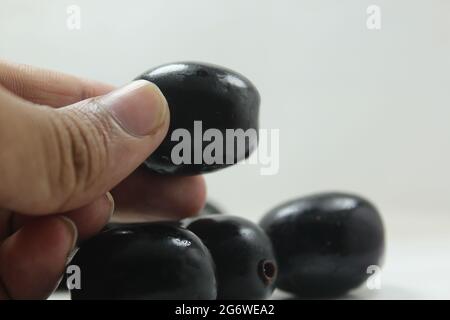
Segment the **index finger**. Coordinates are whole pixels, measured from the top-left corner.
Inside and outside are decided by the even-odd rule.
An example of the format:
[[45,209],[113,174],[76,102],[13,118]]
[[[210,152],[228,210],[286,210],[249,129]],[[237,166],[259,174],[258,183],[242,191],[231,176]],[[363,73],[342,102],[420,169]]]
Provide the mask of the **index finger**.
[[116,88],[111,85],[58,72],[39,68],[27,65],[11,63],[0,59],[0,85],[24,99],[32,102],[57,108],[72,104],[88,98],[106,94]]

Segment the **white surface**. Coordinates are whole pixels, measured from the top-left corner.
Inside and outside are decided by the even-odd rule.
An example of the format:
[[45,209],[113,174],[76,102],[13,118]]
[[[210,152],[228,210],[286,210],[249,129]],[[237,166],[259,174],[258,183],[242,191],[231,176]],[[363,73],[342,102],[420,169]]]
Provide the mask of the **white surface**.
[[[347,0],[343,1],[291,0],[212,1],[208,0],[61,1],[1,0],[0,19],[0,57],[59,70],[119,85],[127,82],[148,68],[170,61],[193,60],[213,62],[238,70],[253,80],[262,95],[261,124],[262,128],[280,128],[280,174],[273,176],[260,176],[258,167],[238,166],[207,176],[210,195],[230,212],[256,219],[277,203],[302,194],[331,189],[355,191],[372,199],[382,211],[389,233],[387,263],[381,292],[366,294],[363,297],[449,298],[449,258],[450,172],[450,107],[450,2],[441,0]],[[366,29],[366,7],[375,3],[382,9],[382,27],[379,32]],[[67,5],[78,4],[81,10],[81,31],[71,31],[66,28]]]

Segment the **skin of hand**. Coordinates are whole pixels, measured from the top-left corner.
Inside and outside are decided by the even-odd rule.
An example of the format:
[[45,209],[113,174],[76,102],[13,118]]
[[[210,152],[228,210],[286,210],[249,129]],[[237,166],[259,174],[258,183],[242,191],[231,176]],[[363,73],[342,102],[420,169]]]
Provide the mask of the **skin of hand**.
[[204,206],[206,194],[205,182],[202,176],[180,177],[165,177],[152,174],[139,166],[160,144],[167,133],[170,115],[166,100],[158,88],[150,82],[139,80],[117,89],[112,86],[63,74],[22,65],[13,64],[0,60],[0,299],[45,299],[51,294],[63,274],[68,257],[78,242],[98,233],[115,212],[114,216],[127,216],[137,220],[150,220],[160,217],[177,219],[194,215]]

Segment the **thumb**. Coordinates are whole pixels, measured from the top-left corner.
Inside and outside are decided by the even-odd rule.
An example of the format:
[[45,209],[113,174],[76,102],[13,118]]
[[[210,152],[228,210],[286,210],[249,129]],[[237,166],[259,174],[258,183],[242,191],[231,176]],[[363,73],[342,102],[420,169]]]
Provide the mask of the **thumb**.
[[153,84],[144,80],[139,80],[106,95],[90,99],[59,109],[35,105],[12,94],[0,87],[0,207],[15,211],[33,214],[41,214],[67,211],[88,204],[109,190],[126,177],[146,159],[159,145],[167,133],[169,122],[169,111],[166,100],[159,89]]

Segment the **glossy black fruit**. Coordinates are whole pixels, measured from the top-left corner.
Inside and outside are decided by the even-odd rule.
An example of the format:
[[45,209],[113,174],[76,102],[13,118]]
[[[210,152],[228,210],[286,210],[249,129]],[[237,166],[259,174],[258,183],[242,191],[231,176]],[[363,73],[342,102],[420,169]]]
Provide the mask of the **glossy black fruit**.
[[214,265],[209,252],[198,237],[188,230],[164,223],[142,223],[117,226],[102,232],[82,245],[69,265],[78,265],[81,270],[81,290],[71,289],[71,297],[76,300],[85,299],[216,299],[216,283]]
[[203,215],[218,214],[222,214],[223,212],[223,210],[221,209],[216,205],[209,201],[207,201],[205,205],[199,213],[199,215]]
[[[185,175],[203,173],[214,171],[236,163],[245,158],[256,148],[258,138],[257,134],[260,98],[256,88],[249,80],[240,74],[231,70],[210,64],[189,62],[180,62],[160,66],[146,72],[136,78],[151,81],[159,87],[168,101],[171,117],[169,131],[165,139],[158,148],[145,162],[148,168],[161,174],[178,174]],[[227,138],[226,129],[241,129],[245,131],[252,129],[255,135],[245,140],[243,150],[237,150],[235,139]],[[177,129],[185,129],[183,134],[188,132],[190,140],[183,136],[172,140],[172,134]],[[211,138],[205,136],[208,129],[212,129],[222,135],[221,139],[216,139],[215,132]],[[172,149],[178,157],[174,163],[172,155]],[[189,146],[188,150],[181,146]],[[178,148],[174,149],[177,144]]]
[[356,195],[341,193],[324,193],[297,199],[278,206],[268,213],[262,220],[260,224],[272,241],[279,266],[278,288],[305,297],[330,297],[340,295],[362,284],[370,275],[367,268],[372,265],[381,266],[384,252],[384,231],[381,218],[376,208],[368,201]]
[[213,215],[183,220],[186,227],[200,237],[210,251],[215,262],[218,285],[218,299],[263,299],[269,297],[273,291],[277,272],[277,266],[269,238],[259,226],[243,218],[223,215]]

